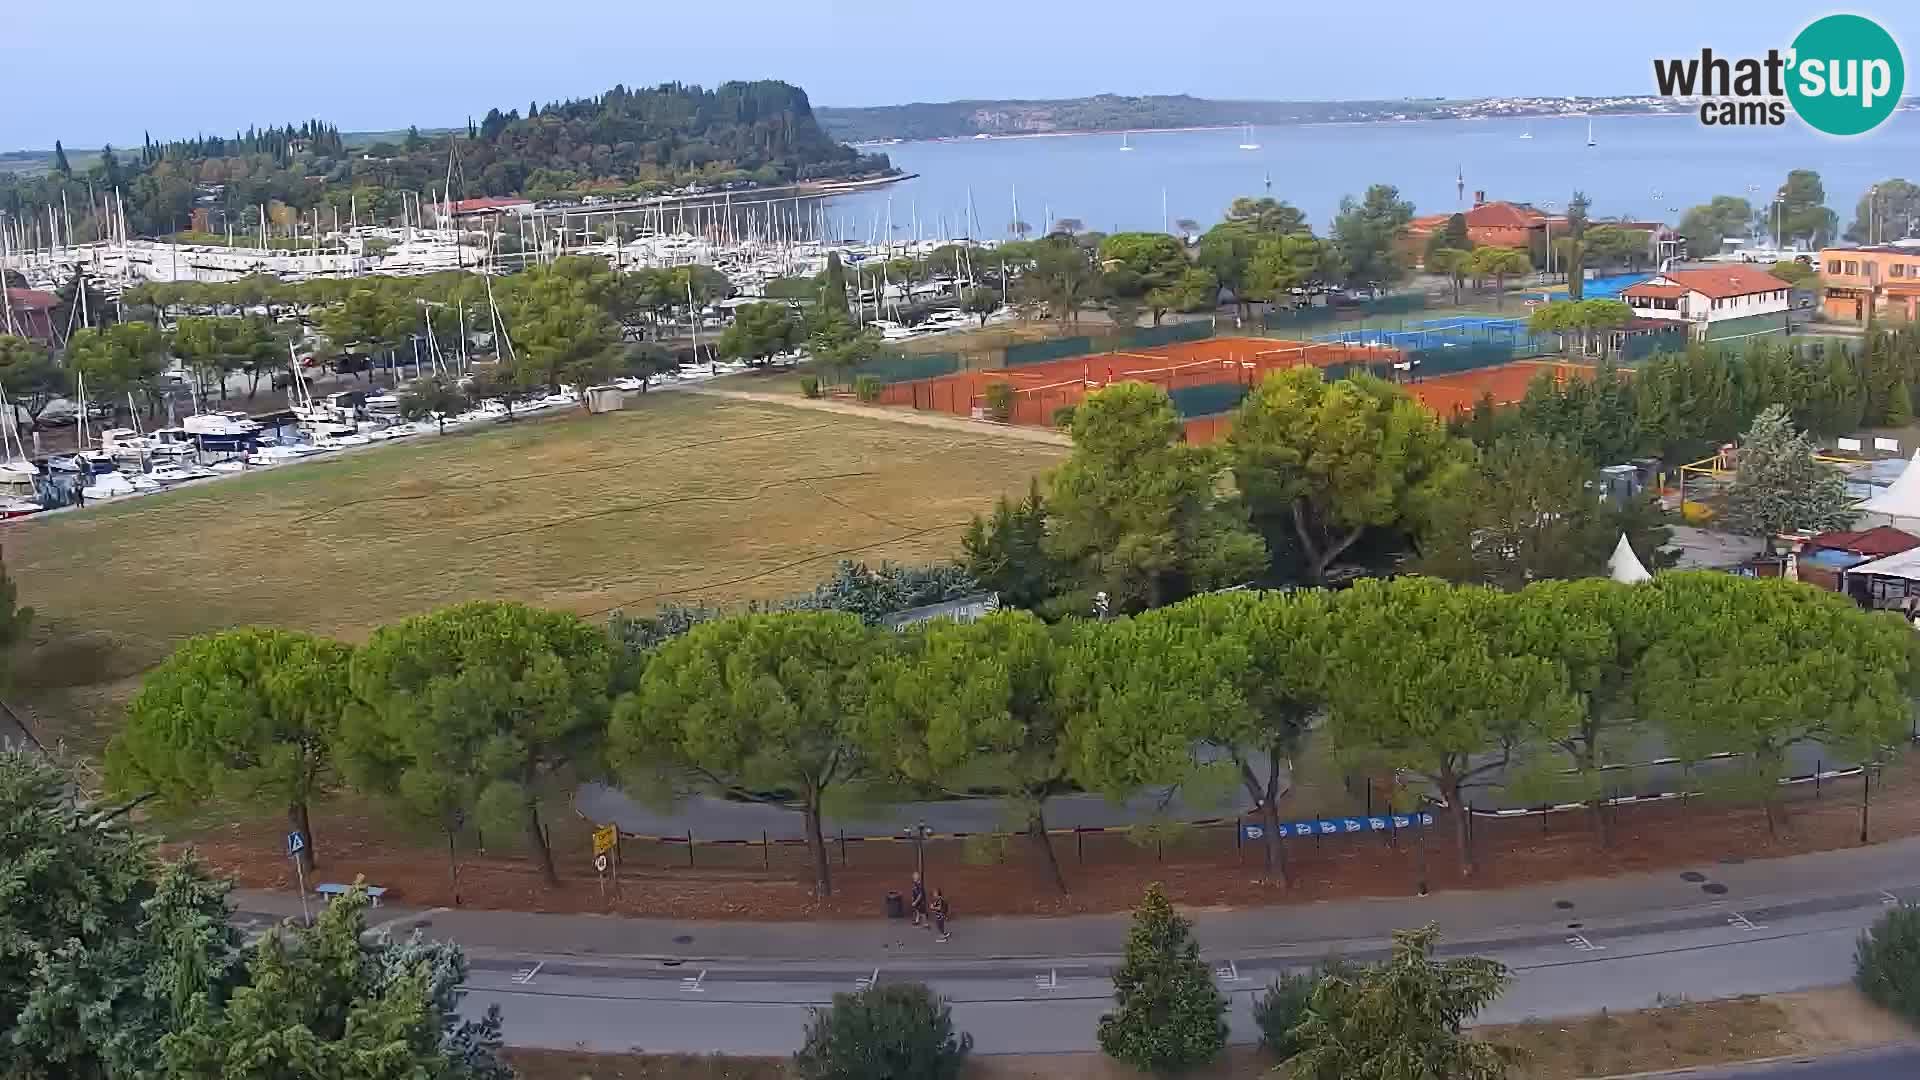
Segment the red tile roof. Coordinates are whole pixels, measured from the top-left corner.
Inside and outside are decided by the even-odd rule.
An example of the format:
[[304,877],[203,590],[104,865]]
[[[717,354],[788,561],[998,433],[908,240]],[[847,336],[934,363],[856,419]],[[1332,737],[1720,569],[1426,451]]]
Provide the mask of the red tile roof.
[[1879,526],[1861,532],[1839,531],[1820,534],[1808,540],[1808,546],[1846,551],[1874,557],[1883,557],[1920,547],[1920,538],[1890,526]]
[[1621,295],[1676,299],[1685,296],[1689,289],[1680,285],[1663,285],[1650,282],[1642,282],[1629,287]]
[[1469,227],[1490,228],[1525,228],[1535,226],[1545,221],[1545,216],[1538,211],[1508,202],[1490,202],[1481,204],[1466,212],[1466,222]]
[[1718,267],[1707,269],[1670,270],[1660,276],[1712,298],[1719,299],[1780,290],[1792,290],[1790,283],[1765,271],[1750,267]]
[[11,287],[7,287],[5,291],[7,300],[16,310],[25,309],[51,310],[57,302],[57,296],[53,293],[36,290]]
[[452,205],[452,213],[459,214],[531,205],[531,200],[521,198],[481,197],[455,201]]

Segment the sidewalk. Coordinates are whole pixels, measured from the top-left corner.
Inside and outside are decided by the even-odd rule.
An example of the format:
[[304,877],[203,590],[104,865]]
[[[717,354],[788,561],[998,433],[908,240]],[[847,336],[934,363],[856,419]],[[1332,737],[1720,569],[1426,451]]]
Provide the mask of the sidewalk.
[[935,428],[992,438],[1012,439],[1066,447],[1072,447],[1072,438],[1067,434],[1047,429],[964,419],[942,413],[922,412],[905,408],[861,405],[825,398],[815,399],[763,392],[732,390],[692,385],[683,388],[685,393],[840,414],[862,418]]
[[[1721,919],[1728,910],[1874,894],[1920,887],[1920,837],[1860,848],[1497,891],[1451,892],[1431,896],[1331,902],[1260,909],[1190,911],[1203,949],[1217,955],[1317,954],[1379,945],[1396,929],[1437,921],[1453,943],[1509,937],[1520,931],[1563,933],[1569,923],[1630,926],[1652,914],[1697,908]],[[937,958],[958,963],[1058,957],[1103,958],[1120,953],[1129,919],[1126,915],[967,918],[961,896],[951,941],[943,945],[900,920],[883,919],[878,896],[868,922],[757,923],[385,907],[370,912],[369,924],[403,933],[416,926],[459,943],[476,955],[503,954],[704,961],[791,961],[863,963],[907,957]],[[243,915],[299,916],[297,896],[236,890],[234,903]]]

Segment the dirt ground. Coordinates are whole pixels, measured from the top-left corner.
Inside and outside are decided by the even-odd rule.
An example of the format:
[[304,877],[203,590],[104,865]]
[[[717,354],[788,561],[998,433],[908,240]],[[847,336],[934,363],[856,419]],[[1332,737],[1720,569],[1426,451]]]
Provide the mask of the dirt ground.
[[[1443,816],[1427,836],[1372,834],[1289,842],[1290,888],[1263,880],[1260,849],[1238,844],[1232,823],[1133,837],[1108,832],[1053,837],[1071,892],[1063,896],[1053,889],[1031,837],[985,842],[934,841],[927,848],[928,875],[953,900],[956,916],[1127,911],[1150,881],[1160,881],[1182,905],[1243,907],[1416,893],[1424,861],[1429,889],[1500,888],[1736,859],[1766,858],[1858,844],[1862,783],[1854,779],[1789,788],[1773,837],[1759,807],[1724,805],[1701,799],[1618,808],[1610,847],[1600,847],[1586,812],[1475,823],[1476,875],[1461,875],[1449,822]],[[901,887],[914,862],[908,844],[829,839],[835,894],[815,897],[805,848],[794,843],[670,844],[624,839],[620,888],[605,897],[590,867],[590,825],[559,804],[547,811],[563,885],[550,890],[506,837],[461,836],[461,901],[473,907],[684,918],[766,920],[875,917],[884,892]],[[453,904],[444,835],[396,833],[391,817],[366,804],[340,804],[315,811],[313,826],[323,874],[330,881],[362,875],[408,905],[443,906]],[[284,829],[277,816],[171,832],[194,843],[201,856],[248,888],[293,889],[287,861],[259,857],[279,850]],[[1871,794],[1870,839],[1879,841],[1920,834],[1920,772],[1907,759],[1886,768]]]
[[[1788,1055],[1828,1053],[1913,1038],[1912,1030],[1850,989],[1830,989],[1775,996],[1700,1003],[1679,1002],[1651,1010],[1476,1029],[1477,1037],[1516,1048],[1524,1055],[1511,1080],[1572,1080],[1745,1061]],[[509,1055],[524,1080],[780,1080],[785,1062],[775,1059],[588,1054],[546,1051],[514,1051]],[[1144,1074],[1096,1054],[976,1056],[965,1073],[966,1080],[1144,1080]],[[1234,1047],[1214,1066],[1187,1074],[1195,1080],[1242,1080],[1275,1075],[1272,1060],[1253,1047]]]

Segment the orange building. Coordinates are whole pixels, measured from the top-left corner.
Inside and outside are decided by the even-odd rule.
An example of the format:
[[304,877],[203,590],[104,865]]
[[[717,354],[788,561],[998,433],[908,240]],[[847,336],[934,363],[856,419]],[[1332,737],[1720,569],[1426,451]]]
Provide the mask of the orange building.
[[1822,249],[1820,277],[1822,310],[1829,319],[1865,322],[1870,304],[1876,317],[1912,320],[1920,317],[1920,247],[1886,246]]

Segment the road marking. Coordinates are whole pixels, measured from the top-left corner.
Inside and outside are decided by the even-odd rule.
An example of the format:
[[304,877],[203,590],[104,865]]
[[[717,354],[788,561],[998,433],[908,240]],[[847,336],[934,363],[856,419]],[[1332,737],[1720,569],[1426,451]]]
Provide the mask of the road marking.
[[1236,961],[1230,961],[1226,964],[1216,969],[1215,974],[1217,979],[1222,982],[1233,983],[1243,981],[1243,977],[1238,973]]
[[1587,952],[1596,951],[1604,951],[1605,946],[1595,944],[1582,934],[1576,933],[1566,937],[1566,942],[1577,951]]
[[1050,969],[1047,974],[1034,976],[1035,988],[1046,990],[1055,990],[1059,988],[1059,982],[1056,970]]
[[707,973],[707,969],[703,969],[695,976],[681,978],[680,991],[684,993],[704,993],[704,979]]
[[1727,921],[1731,926],[1744,931],[1755,931],[1767,929],[1765,925],[1754,923],[1742,913],[1735,912],[1728,917]]
[[544,961],[539,961],[529,967],[516,972],[512,977],[512,981],[521,985],[531,984],[544,964]]
[[1896,905],[1900,902],[1898,897],[1890,891],[1883,890],[1880,894],[1881,901],[1883,905]]
[[877,985],[881,969],[875,968],[869,975],[857,978],[855,982],[857,991],[864,991],[872,988]]

